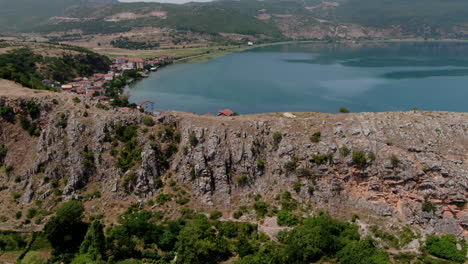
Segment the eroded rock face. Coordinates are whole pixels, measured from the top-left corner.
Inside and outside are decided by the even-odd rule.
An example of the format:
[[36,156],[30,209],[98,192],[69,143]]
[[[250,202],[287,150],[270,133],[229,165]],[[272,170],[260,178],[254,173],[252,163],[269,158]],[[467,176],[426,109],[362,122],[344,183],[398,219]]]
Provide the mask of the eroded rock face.
[[[416,112],[402,113],[368,113],[344,115],[311,114],[306,118],[287,119],[267,117],[216,118],[212,119],[179,117],[179,125],[182,135],[182,145],[189,145],[190,132],[196,134],[199,144],[189,148],[187,155],[178,155],[172,166],[180,180],[191,183],[194,192],[206,204],[222,204],[227,207],[244,202],[250,193],[260,194],[271,199],[285,190],[294,193],[293,182],[300,182],[303,188],[297,193],[302,201],[311,203],[319,208],[348,211],[356,210],[379,216],[397,218],[414,226],[419,226],[432,233],[452,233],[458,235],[466,235],[466,204],[468,185],[468,114]],[[352,152],[359,149],[367,153],[368,165],[358,167],[353,160]],[[313,155],[330,154],[334,157],[320,165],[310,161]],[[278,146],[274,147],[272,134],[279,131],[283,138]],[[424,202],[434,204],[435,211],[424,212],[421,207]],[[288,173],[285,164],[296,158],[295,170]],[[315,143],[308,138],[317,131],[321,132],[320,141]],[[307,177],[298,177],[297,171],[304,168],[311,174]],[[239,177],[247,177],[248,184],[238,184]],[[344,146],[351,152],[346,156],[339,152]],[[196,174],[195,180],[189,176],[193,169]],[[394,164],[391,160],[392,154],[399,160]],[[260,160],[264,162],[264,168],[257,165]],[[313,194],[308,193],[309,186],[314,189]],[[370,161],[373,154],[376,158]]]
[[[242,116],[232,118],[204,117],[183,113],[164,113],[154,118],[156,127],[146,127],[140,123],[145,115],[136,111],[108,110],[97,109],[93,101],[85,99],[79,104],[64,96],[56,106],[50,103],[52,97],[42,96],[34,99],[40,106],[41,112],[37,121],[42,131],[40,137],[32,137],[17,124],[0,118],[0,143],[9,149],[4,163],[14,165],[14,176],[0,172],[0,183],[9,187],[9,192],[21,193],[20,206],[27,208],[36,200],[45,201],[76,198],[81,199],[90,191],[99,190],[105,202],[101,204],[104,214],[113,201],[140,200],[158,195],[162,176],[172,173],[174,179],[190,187],[200,205],[236,210],[240,205],[252,204],[253,196],[259,194],[267,201],[274,201],[276,196],[289,190],[297,200],[309,205],[315,211],[324,209],[338,216],[348,216],[355,213],[400,221],[428,233],[451,233],[461,236],[468,236],[468,210],[466,205],[468,185],[468,114],[458,113],[428,112],[337,114],[297,114],[296,119],[273,115]],[[134,143],[141,151],[135,165],[125,171],[115,165],[125,143],[108,141],[108,135],[114,135],[117,122],[124,125],[139,125],[139,130]],[[12,105],[16,115],[25,114],[21,106],[23,99],[2,97],[0,105]],[[180,144],[168,141],[160,130],[165,127],[180,134]],[[359,149],[365,153],[367,163],[358,166],[352,156]],[[276,145],[272,139],[275,132],[281,134],[281,141]],[[311,135],[320,131],[320,140],[311,140]],[[4,191],[0,196],[6,202],[11,195]],[[16,204],[7,204],[13,213]],[[20,177],[21,181],[16,183],[15,177]],[[52,209],[56,204],[50,203]]]

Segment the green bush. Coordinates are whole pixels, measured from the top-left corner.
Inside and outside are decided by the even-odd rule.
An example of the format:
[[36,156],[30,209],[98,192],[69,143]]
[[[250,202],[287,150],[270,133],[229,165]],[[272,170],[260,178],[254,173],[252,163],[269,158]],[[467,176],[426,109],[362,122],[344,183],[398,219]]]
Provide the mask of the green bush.
[[13,120],[14,114],[13,108],[10,106],[5,105],[5,106],[0,107],[0,116],[6,120],[11,121]]
[[427,200],[425,200],[422,204],[422,211],[427,212],[435,212],[437,209],[435,205],[431,202]]
[[192,147],[193,147],[197,146],[199,142],[194,132],[191,132],[189,135],[189,142]]
[[171,200],[171,195],[169,194],[159,194],[156,199],[156,202],[160,205],[162,205]]
[[347,157],[351,152],[351,150],[345,146],[342,146],[339,151],[340,151],[340,154],[345,157]]
[[298,217],[293,214],[289,211],[285,210],[282,210],[278,212],[277,217],[277,221],[278,225],[283,226],[294,226],[298,224],[299,222],[299,221]]
[[282,140],[282,133],[280,132],[274,132],[272,138],[273,136],[273,143],[274,149],[277,149]]
[[300,182],[294,182],[293,185],[293,190],[297,192],[300,192],[302,185]]
[[223,216],[222,212],[216,210],[216,211],[211,212],[210,215],[210,219],[212,220],[216,220],[222,217]]
[[243,216],[243,212],[241,211],[237,211],[233,213],[233,217],[236,219],[238,219]]
[[364,167],[367,163],[367,160],[365,152],[362,150],[356,149],[358,150],[354,150],[352,154],[352,160],[354,164],[360,167]]
[[262,218],[268,213],[268,209],[269,205],[267,203],[260,201],[258,201],[254,203],[254,210],[256,211],[257,217]]
[[350,112],[348,108],[344,107],[341,107],[339,110],[340,113],[349,113]]
[[311,160],[311,161],[317,165],[320,165],[325,164],[333,160],[333,153],[330,153],[326,154],[320,154],[312,155]]
[[74,101],[72,102],[79,103],[82,101],[77,97],[74,97],[72,100]]
[[464,263],[466,259],[466,253],[467,249],[466,246],[460,250],[457,249],[457,240],[455,236],[451,235],[445,235],[440,237],[433,235],[427,237],[425,245],[425,249],[429,253],[435,256],[460,263]]
[[142,123],[147,126],[152,127],[150,126],[154,126],[155,123],[154,122],[153,118],[148,116],[142,118]]
[[398,157],[394,154],[392,154],[390,158],[392,166],[395,167],[397,167],[400,161]]
[[244,186],[248,184],[249,180],[247,175],[243,175],[238,178],[238,183],[240,186]]
[[314,133],[310,138],[311,141],[315,143],[316,143],[320,142],[321,138],[321,133],[322,132],[318,131]]
[[259,170],[263,170],[265,167],[265,162],[262,160],[258,160],[257,163],[257,167]]

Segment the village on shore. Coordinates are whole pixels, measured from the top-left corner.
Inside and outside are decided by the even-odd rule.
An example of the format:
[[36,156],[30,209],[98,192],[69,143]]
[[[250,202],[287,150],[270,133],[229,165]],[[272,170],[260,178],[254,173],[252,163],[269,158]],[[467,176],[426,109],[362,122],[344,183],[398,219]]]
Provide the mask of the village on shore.
[[[115,58],[107,73],[96,73],[91,76],[86,76],[74,78],[72,82],[65,83],[59,87],[59,92],[77,94],[90,96],[103,105],[110,105],[113,99],[106,95],[106,90],[115,79],[123,76],[125,71],[132,71],[137,73],[142,78],[148,77],[150,72],[155,72],[161,67],[173,63],[173,58],[168,56],[164,56],[150,59],[119,57]],[[154,102],[147,100],[143,100],[143,101],[136,103],[134,108],[126,106],[118,108],[126,111],[137,110],[153,113],[154,109]],[[238,114],[230,109],[224,109],[217,112],[217,116],[224,116],[228,117],[237,115]],[[126,80],[125,86],[138,80],[131,78]],[[210,112],[203,115],[206,116],[214,116]],[[46,80],[45,80],[45,82],[51,82]]]

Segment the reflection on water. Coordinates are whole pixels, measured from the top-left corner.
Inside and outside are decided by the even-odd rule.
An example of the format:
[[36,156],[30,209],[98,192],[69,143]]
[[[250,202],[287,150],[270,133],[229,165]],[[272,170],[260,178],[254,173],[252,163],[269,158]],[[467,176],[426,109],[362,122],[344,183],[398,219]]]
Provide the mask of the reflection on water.
[[136,85],[132,90],[130,99],[134,102],[145,99],[153,100],[159,110],[179,110],[199,113],[214,112],[223,108],[229,108],[241,113],[249,113],[287,111],[310,111],[335,112],[341,107],[347,107],[354,111],[383,111],[408,110],[416,106],[428,110],[467,111],[466,99],[468,95],[468,43],[450,43],[446,42],[430,43],[385,43],[374,42],[370,43],[339,43],[333,44],[315,43],[268,46],[226,56],[201,63],[175,65],[164,68]]
[[449,70],[440,70],[418,71],[399,71],[386,73],[382,75],[380,76],[384,78],[395,79],[404,79],[419,78],[442,77],[468,76],[468,69],[451,69]]

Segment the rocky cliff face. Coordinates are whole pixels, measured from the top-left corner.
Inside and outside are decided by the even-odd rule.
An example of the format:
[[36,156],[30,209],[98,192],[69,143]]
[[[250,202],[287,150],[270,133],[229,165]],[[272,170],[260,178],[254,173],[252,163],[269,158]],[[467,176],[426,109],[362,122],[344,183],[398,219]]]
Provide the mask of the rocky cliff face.
[[[134,111],[103,109],[93,101],[83,98],[78,102],[73,97],[44,92],[35,93],[17,86],[14,91],[0,88],[0,107],[11,106],[13,112],[0,118],[0,145],[7,149],[3,162],[5,169],[0,172],[0,196],[2,213],[8,220],[0,224],[1,229],[39,229],[48,217],[32,223],[14,217],[17,211],[25,213],[32,207],[52,210],[63,200],[74,198],[83,199],[90,214],[102,214],[112,218],[129,202],[140,202],[141,206],[177,184],[190,199],[188,207],[197,210],[216,208],[230,214],[241,206],[252,204],[258,194],[271,205],[281,207],[277,197],[288,190],[301,205],[301,213],[310,214],[319,210],[326,210],[341,218],[349,218],[353,213],[366,220],[378,219],[401,225],[407,224],[426,233],[451,233],[461,236],[468,236],[468,210],[466,205],[468,185],[468,114],[439,112],[409,112],[342,114],[299,113],[294,115],[270,114],[227,118],[198,116],[184,113],[167,112],[153,118],[155,126],[141,124],[147,115]],[[39,127],[41,132],[37,138],[21,127],[20,114]],[[31,100],[41,109],[39,115],[31,119],[28,105]],[[169,207],[161,205],[152,207],[156,210]],[[178,200],[172,207],[181,207]],[[13,84],[2,82],[3,87]]]

